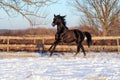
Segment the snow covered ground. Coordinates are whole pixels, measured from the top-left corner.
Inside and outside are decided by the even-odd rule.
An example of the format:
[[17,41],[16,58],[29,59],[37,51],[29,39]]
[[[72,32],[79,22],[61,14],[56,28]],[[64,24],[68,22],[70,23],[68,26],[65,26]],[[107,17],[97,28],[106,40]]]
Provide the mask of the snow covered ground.
[[[82,53],[75,57],[71,56],[74,54],[70,53],[65,53],[65,55],[64,56],[60,55],[61,56],[55,55],[52,57],[48,57],[48,55],[41,55],[38,53],[33,53],[38,56],[40,57],[33,57],[35,58],[30,57],[16,58],[0,58],[0,80],[120,80],[120,54],[117,54],[117,52],[88,52],[87,56],[88,57],[84,58]],[[1,52],[0,53],[1,54],[7,54],[9,53]],[[19,54],[22,53],[24,52],[19,52]]]

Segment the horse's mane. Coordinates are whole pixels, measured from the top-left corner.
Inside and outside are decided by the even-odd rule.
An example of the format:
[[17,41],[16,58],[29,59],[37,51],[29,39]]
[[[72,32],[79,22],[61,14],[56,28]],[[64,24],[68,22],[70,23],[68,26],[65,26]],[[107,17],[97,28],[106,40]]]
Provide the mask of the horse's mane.
[[68,29],[68,27],[66,25],[65,16],[62,16],[58,15],[58,17],[60,17],[62,22],[64,26],[64,27]]
[[64,26],[66,26],[66,22],[64,17],[61,17],[62,22]]

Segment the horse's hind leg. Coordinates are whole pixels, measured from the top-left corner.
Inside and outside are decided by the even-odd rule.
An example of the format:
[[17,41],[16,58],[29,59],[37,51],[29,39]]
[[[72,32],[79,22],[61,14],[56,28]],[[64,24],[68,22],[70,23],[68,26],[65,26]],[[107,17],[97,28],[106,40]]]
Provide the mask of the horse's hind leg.
[[81,44],[80,48],[81,48],[84,54],[85,57],[86,55],[83,45]]
[[75,55],[74,56],[74,57],[77,56],[78,52],[79,54],[80,48],[80,44],[78,44],[77,47],[77,51]]

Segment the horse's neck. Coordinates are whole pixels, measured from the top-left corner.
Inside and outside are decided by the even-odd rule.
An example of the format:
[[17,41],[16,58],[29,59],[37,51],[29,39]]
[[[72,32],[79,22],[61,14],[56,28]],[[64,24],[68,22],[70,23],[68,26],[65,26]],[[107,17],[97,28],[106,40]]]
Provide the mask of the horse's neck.
[[64,25],[61,24],[57,26],[57,32],[60,33],[61,33],[65,32],[69,29]]
[[69,30],[68,27],[65,26],[65,31],[68,31]]

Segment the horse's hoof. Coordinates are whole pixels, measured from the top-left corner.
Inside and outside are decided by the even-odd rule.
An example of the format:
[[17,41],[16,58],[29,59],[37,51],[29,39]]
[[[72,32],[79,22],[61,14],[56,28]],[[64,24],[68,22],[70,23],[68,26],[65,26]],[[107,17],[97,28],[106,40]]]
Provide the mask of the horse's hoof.
[[72,57],[76,57],[78,55],[76,54]]
[[53,56],[51,55],[47,56],[50,58]]
[[83,58],[87,58],[86,54]]
[[52,54],[50,54],[49,57],[52,57]]
[[62,53],[60,54],[64,55],[66,54]]
[[47,52],[51,52],[49,49]]

